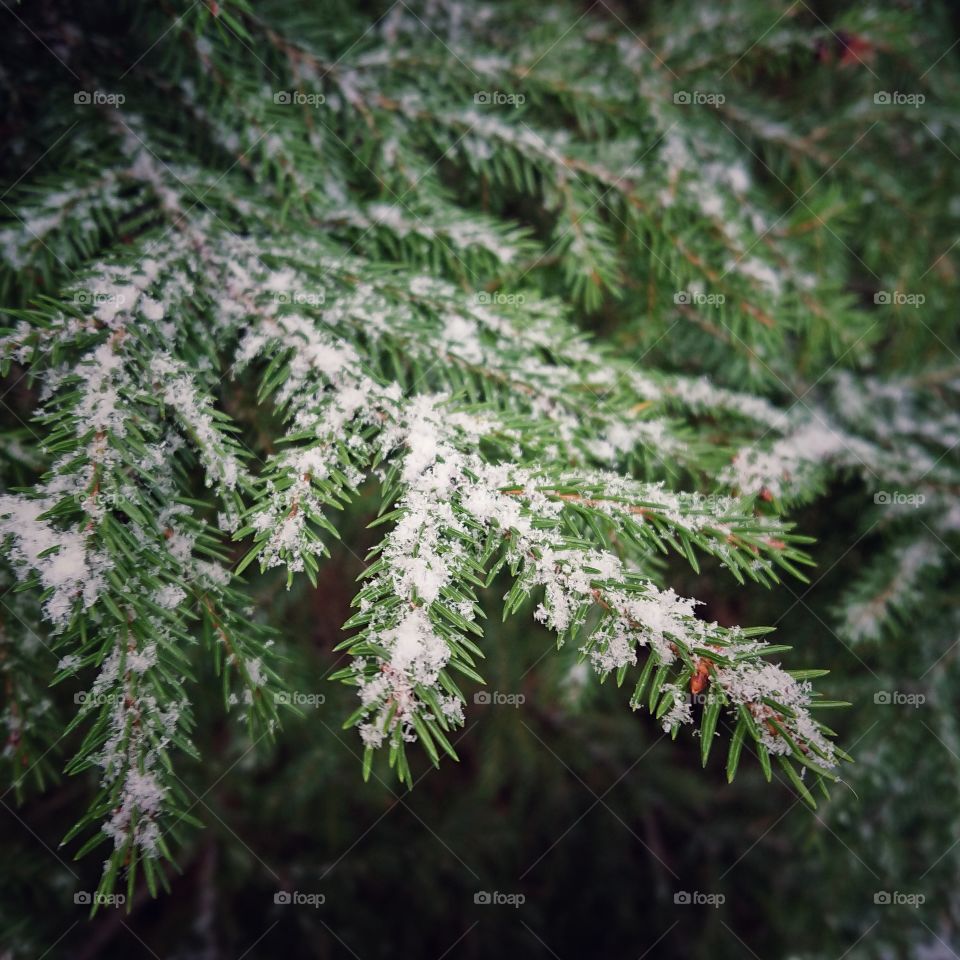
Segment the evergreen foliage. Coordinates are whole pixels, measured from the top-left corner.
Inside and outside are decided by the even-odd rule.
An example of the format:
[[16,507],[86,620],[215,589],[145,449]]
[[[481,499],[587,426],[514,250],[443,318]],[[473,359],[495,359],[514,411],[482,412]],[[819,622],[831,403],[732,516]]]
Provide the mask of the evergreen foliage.
[[[170,885],[168,869],[202,825],[184,770],[197,761],[213,694],[251,743],[283,737],[314,689],[276,589],[322,588],[334,556],[370,547],[329,678],[349,686],[359,776],[412,788],[425,764],[453,759],[491,648],[511,643],[509,616],[552,632],[567,684],[581,685],[583,666],[623,691],[622,700],[732,779],[749,759],[815,809],[852,758],[836,743],[830,708],[902,695],[905,634],[937,693],[912,749],[870,744],[859,781],[824,813],[852,831],[856,805],[911,771],[931,735],[960,753],[953,710],[960,427],[953,252],[957,223],[957,87],[954,54],[933,65],[949,22],[938,6],[844,6],[826,17],[805,4],[667,4],[638,16],[606,7],[400,3],[372,13],[349,4],[171,3],[20,10],[26,24],[3,38],[3,81],[13,105],[0,230],[0,363],[25,408],[8,407],[0,454],[5,776],[21,798],[69,773],[87,790],[64,840],[72,855],[104,859],[99,896]],[[849,496],[847,549],[872,548],[840,594],[801,633],[782,629],[835,663],[847,644],[857,657],[828,680],[764,627],[754,583],[799,604],[814,569],[811,513],[835,510]],[[740,623],[716,612],[717,598],[743,594]],[[910,851],[891,847],[891,869],[909,871]]]

